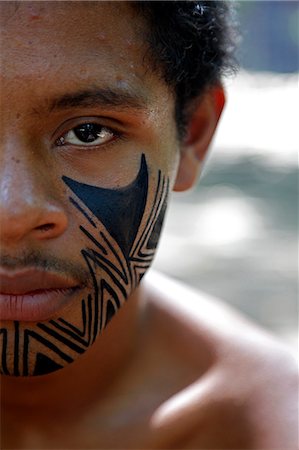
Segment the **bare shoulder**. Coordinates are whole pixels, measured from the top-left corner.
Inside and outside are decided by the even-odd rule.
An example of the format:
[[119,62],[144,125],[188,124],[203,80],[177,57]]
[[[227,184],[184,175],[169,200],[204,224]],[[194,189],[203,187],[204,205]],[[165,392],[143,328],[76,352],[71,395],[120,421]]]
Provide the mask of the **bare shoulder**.
[[153,417],[153,423],[162,433],[170,430],[174,440],[176,435],[183,448],[219,448],[294,449],[298,447],[297,435],[298,373],[296,358],[289,349],[269,334],[220,301],[197,292],[160,274],[152,272],[145,282],[149,306],[152,311],[153,325],[161,338],[159,345],[163,345],[161,339],[165,341],[169,352],[182,356],[183,364],[191,364],[195,379],[183,389],[179,390],[158,408]]

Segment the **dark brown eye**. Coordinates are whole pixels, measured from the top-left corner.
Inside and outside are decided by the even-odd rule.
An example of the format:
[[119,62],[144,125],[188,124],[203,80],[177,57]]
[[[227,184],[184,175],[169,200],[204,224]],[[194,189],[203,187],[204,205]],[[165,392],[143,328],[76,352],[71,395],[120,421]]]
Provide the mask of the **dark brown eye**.
[[103,127],[97,124],[93,123],[86,123],[74,128],[74,133],[75,135],[81,142],[88,143],[94,142],[96,139],[102,137],[103,133]]
[[116,133],[109,129],[99,124],[95,123],[85,123],[77,126],[67,132],[56,141],[56,145],[60,146],[64,145],[85,146],[94,146],[104,144],[108,142],[114,138]]

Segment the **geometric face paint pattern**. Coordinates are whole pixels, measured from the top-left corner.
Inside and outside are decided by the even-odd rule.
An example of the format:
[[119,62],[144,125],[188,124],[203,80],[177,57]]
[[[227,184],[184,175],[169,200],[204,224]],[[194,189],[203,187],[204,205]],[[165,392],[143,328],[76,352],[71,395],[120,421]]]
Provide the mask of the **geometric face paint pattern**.
[[64,176],[63,180],[73,194],[68,198],[75,209],[80,213],[82,220],[80,231],[84,237],[86,244],[81,250],[81,255],[88,269],[92,288],[77,304],[79,319],[75,322],[63,316],[58,318],[31,324],[15,321],[13,331],[4,327],[0,328],[1,374],[19,376],[44,375],[62,368],[76,359],[86,351],[104,329],[120,307],[124,304],[152,262],[160,234],[166,208],[170,181],[159,170],[155,179],[153,194],[149,197],[149,178],[147,162],[144,154],[142,154],[139,171],[135,179],[128,185],[119,189],[109,189],[88,185]]
[[129,185],[123,188],[117,189],[109,189],[93,186],[78,182],[67,177],[62,178],[65,183],[73,192],[103,224],[109,233],[118,243],[124,255],[128,258],[132,246],[140,226],[146,204],[148,188],[148,173],[144,154],[142,155],[140,169],[136,179]]

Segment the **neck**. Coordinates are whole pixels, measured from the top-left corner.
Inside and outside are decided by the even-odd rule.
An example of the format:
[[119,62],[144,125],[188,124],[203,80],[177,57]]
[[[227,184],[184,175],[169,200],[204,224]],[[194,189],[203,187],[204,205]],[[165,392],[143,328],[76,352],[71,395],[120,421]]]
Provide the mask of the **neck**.
[[17,411],[22,415],[22,411],[41,411],[46,409],[48,413],[53,412],[56,416],[60,412],[64,415],[73,411],[84,409],[84,405],[90,405],[91,402],[96,401],[106,394],[107,390],[116,379],[118,374],[122,373],[122,369],[132,358],[137,340],[138,331],[141,321],[143,298],[142,290],[139,286],[130,297],[102,334],[87,352],[70,365],[49,375],[34,377],[11,377],[3,376],[1,380],[1,407],[6,410]]

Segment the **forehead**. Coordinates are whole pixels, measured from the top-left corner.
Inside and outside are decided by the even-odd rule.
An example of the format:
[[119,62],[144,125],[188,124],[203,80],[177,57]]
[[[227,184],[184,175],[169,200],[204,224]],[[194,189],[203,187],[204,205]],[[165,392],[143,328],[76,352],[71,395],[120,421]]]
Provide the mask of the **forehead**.
[[80,2],[40,1],[28,2],[0,2],[1,14],[1,40],[2,66],[1,71],[2,83],[6,83],[9,91],[10,83],[21,79],[27,82],[25,86],[37,95],[39,90],[56,83],[56,90],[65,90],[64,83],[68,84],[68,90],[76,89],[79,78],[81,83],[100,83],[104,85],[114,84],[145,92],[150,87],[153,77],[158,82],[145,64],[144,57],[146,50],[143,38],[145,23],[127,2]]
[[70,51],[75,57],[87,52],[87,56],[96,49],[95,57],[100,56],[102,47],[110,48],[117,47],[121,57],[125,57],[125,51],[133,46],[137,47],[137,42],[141,43],[141,38],[137,39],[138,32],[142,30],[142,23],[141,18],[136,16],[127,2],[122,2],[48,1],[36,1],[30,2],[25,1],[21,2],[1,2],[1,30],[3,43],[13,40],[16,52],[20,49],[30,55],[34,46],[38,46],[40,51],[45,50],[49,56],[58,51]]

